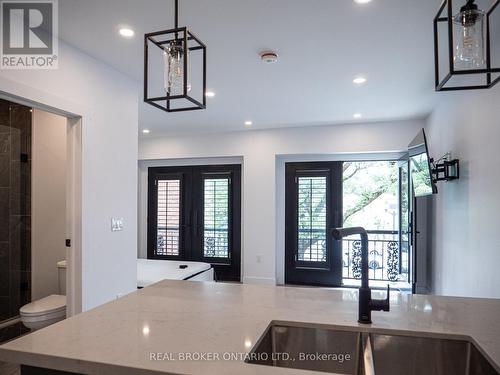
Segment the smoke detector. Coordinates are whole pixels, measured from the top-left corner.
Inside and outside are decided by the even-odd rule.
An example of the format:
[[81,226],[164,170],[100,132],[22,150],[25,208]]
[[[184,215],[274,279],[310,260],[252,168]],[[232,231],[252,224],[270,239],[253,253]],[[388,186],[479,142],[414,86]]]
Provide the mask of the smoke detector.
[[269,51],[265,51],[267,52],[263,52],[260,54],[261,58],[262,61],[268,64],[276,63],[278,60],[278,56],[275,52]]

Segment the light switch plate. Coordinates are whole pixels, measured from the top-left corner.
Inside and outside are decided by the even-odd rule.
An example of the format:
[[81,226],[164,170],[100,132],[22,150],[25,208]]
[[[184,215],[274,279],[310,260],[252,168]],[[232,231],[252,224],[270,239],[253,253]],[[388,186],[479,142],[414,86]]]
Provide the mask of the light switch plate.
[[111,220],[111,231],[115,232],[116,231],[122,231],[123,229],[124,221],[123,217],[112,217]]

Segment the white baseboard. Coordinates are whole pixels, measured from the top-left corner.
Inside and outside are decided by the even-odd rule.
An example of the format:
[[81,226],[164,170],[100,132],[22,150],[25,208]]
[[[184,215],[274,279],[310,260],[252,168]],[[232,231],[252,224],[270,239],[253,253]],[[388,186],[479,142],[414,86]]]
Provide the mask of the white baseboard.
[[276,279],[274,278],[270,278],[250,277],[243,277],[243,283],[246,284],[250,284],[269,285],[276,285]]

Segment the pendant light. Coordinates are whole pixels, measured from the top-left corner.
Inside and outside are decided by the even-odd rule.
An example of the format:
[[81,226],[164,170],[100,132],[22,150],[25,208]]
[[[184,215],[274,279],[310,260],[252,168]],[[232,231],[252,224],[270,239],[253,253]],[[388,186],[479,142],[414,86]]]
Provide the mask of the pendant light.
[[[144,101],[157,108],[170,112],[197,110],[206,108],[206,47],[203,42],[185,27],[178,27],[178,0],[175,0],[174,12],[175,16],[173,29],[154,32],[145,34],[144,43]],[[192,76],[193,65],[197,65],[198,74]],[[196,78],[195,84],[191,81]]]
[[[453,0],[444,0],[434,20],[435,75],[436,91],[470,90],[475,89],[485,89],[490,88],[500,81],[500,67],[492,67],[491,55],[490,17],[499,4],[500,0],[494,0],[488,11],[481,10],[474,0],[466,0],[459,9],[454,9]],[[440,44],[444,41],[448,48],[444,52],[440,50]],[[445,70],[449,72],[443,76],[439,73]],[[446,55],[444,61],[440,58]]]

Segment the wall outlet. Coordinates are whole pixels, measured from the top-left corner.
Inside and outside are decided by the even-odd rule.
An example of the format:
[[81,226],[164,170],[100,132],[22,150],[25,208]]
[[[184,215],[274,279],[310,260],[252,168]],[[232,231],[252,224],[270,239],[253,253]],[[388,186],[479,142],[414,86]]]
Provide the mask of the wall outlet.
[[116,231],[122,231],[123,229],[124,221],[123,217],[112,217],[111,220],[111,231],[115,232]]

